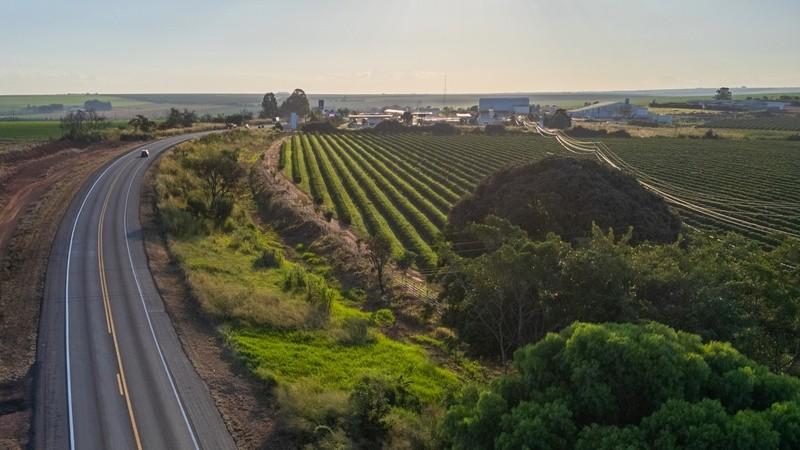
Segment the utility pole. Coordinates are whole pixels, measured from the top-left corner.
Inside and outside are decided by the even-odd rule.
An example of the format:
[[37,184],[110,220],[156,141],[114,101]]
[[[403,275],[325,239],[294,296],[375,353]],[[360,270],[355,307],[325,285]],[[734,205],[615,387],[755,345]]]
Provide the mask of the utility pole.
[[444,108],[446,107],[447,84],[447,75],[445,72],[444,77],[444,85],[442,103],[442,109],[444,112]]

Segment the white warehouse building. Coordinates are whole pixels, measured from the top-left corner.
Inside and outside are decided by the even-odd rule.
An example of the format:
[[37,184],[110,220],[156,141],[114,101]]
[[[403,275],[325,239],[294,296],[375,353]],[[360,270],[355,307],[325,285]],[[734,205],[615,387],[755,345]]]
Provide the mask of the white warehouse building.
[[631,104],[628,98],[623,102],[602,102],[596,103],[568,111],[573,118],[607,120],[641,119],[646,120],[650,119],[650,113],[646,107]]
[[631,104],[628,98],[623,102],[602,102],[596,103],[568,111],[571,117],[581,119],[622,121],[623,120],[642,120],[665,124],[672,124],[672,117],[667,115],[660,115],[650,112],[647,107]]
[[480,98],[478,107],[479,111],[478,119],[478,124],[482,125],[495,124],[500,124],[506,121],[515,114],[526,115],[530,113],[530,99],[527,97],[489,97],[487,98]]

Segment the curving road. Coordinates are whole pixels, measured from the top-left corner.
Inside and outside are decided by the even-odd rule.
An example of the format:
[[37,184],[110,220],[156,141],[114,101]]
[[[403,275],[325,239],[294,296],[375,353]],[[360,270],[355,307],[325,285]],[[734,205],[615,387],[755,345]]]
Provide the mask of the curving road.
[[105,165],[89,179],[70,204],[55,238],[48,265],[37,352],[33,440],[35,448],[60,449],[227,449],[235,446],[204,384],[185,355],[148,268],[139,219],[140,193],[145,167],[161,152],[183,141],[198,137],[199,133],[168,138],[147,145],[151,158],[141,158],[137,149]]

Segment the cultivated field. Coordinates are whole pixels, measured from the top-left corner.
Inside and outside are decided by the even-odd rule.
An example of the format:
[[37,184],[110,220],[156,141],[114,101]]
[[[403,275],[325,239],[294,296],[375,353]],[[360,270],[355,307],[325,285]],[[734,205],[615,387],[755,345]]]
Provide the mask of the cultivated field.
[[[471,192],[482,179],[505,165],[537,160],[549,154],[571,155],[551,139],[529,136],[490,137],[469,135],[446,137],[410,134],[388,135],[346,134],[298,134],[283,145],[279,164],[287,177],[294,180],[321,208],[364,235],[384,233],[390,237],[397,252],[407,249],[419,255],[418,264],[428,266],[435,262],[434,245],[452,206],[463,196]],[[606,143],[615,153],[652,182],[672,193],[701,206],[753,224],[784,232],[797,232],[800,228],[800,143],[776,141],[738,141],[653,138],[649,139],[607,139]],[[735,230],[767,242],[773,241],[766,232],[709,218],[688,210],[679,209],[688,224],[707,231]]]
[[61,137],[60,121],[0,121],[0,141],[5,140],[43,140]]
[[404,248],[416,253],[422,266],[435,263],[435,254],[432,247],[446,222],[448,212],[461,197],[471,192],[482,179],[505,165],[540,159],[549,153],[561,152],[555,142],[536,137],[520,136],[511,137],[402,135],[382,136],[362,134],[297,134],[282,147],[281,163],[286,174],[314,199],[316,203],[363,234],[383,233],[389,236],[398,252]]
[[692,203],[747,223],[738,225],[717,220],[682,209],[681,213],[688,224],[710,231],[733,230],[769,242],[769,231],[756,231],[757,227],[766,227],[778,231],[797,234],[800,229],[800,142],[776,141],[664,139],[606,139],[606,144],[626,162],[641,172],[650,181],[666,191]]
[[708,121],[705,125],[715,128],[728,128],[751,129],[785,131],[800,131],[800,115],[784,115],[786,116],[772,117],[722,117]]

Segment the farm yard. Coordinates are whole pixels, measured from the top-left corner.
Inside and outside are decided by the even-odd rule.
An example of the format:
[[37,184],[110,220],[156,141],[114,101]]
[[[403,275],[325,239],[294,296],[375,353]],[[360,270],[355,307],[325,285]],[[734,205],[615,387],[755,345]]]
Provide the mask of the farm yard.
[[[461,197],[470,193],[482,179],[503,166],[534,161],[549,155],[570,155],[553,139],[527,135],[493,137],[473,135],[441,136],[407,134],[377,135],[344,133],[328,134],[299,133],[285,142],[278,162],[285,175],[309,195],[325,214],[353,227],[361,235],[383,233],[390,237],[396,254],[408,249],[418,255],[417,265],[428,268],[435,263],[435,244],[446,223],[448,212]],[[795,234],[800,227],[800,143],[777,141],[718,141],[660,138],[656,139],[605,139],[607,146],[641,176],[665,191],[719,214],[736,218],[733,222],[716,220],[683,208],[678,211],[689,226],[710,232],[737,231],[766,243],[777,242],[771,231]]]

